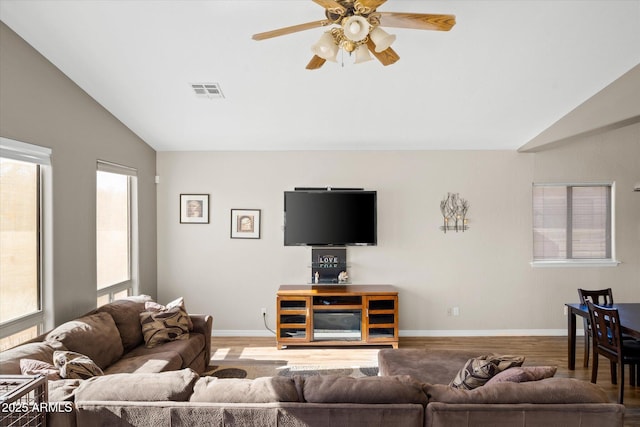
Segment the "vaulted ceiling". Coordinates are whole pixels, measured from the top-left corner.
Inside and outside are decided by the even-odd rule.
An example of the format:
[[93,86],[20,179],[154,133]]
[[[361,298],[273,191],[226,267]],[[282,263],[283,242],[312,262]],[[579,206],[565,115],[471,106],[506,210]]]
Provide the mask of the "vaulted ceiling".
[[[318,28],[263,41],[251,40],[252,34],[324,18],[324,9],[310,0],[124,0],[118,1],[96,0],[0,0],[0,19],[146,142],[157,150],[221,150],[518,149],[611,83],[640,63],[640,0],[546,0],[531,1],[475,0],[426,1],[388,0],[378,11],[456,14],[457,23],[450,32],[387,28],[398,37],[393,46],[401,60],[385,68],[377,60],[355,65],[347,54],[315,71],[304,69],[312,55],[310,48],[326,29]],[[193,83],[218,83],[225,98],[197,97],[193,90]]]

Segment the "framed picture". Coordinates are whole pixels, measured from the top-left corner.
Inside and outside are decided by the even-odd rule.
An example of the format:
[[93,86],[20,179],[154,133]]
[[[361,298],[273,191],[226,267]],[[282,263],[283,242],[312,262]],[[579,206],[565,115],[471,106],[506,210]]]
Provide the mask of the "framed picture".
[[261,210],[257,209],[231,209],[231,238],[260,239],[260,222]]
[[209,224],[209,194],[180,194],[180,223],[189,224]]

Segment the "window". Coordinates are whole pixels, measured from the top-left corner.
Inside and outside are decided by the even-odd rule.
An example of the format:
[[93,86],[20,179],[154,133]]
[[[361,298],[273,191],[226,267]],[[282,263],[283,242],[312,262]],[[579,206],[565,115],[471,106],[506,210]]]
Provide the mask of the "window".
[[118,298],[132,294],[134,286],[135,250],[135,231],[136,181],[135,170],[117,165],[99,161],[96,179],[96,244],[97,266],[97,306],[102,305]]
[[0,137],[0,339],[0,352],[37,336],[43,329],[44,318],[43,301],[43,246],[42,229],[43,219],[42,198],[44,176],[49,173],[50,153],[49,149],[15,141]]
[[571,263],[581,265],[606,261],[617,264],[613,259],[612,184],[596,184],[556,185],[545,184],[533,186],[533,264],[548,262],[552,264]]

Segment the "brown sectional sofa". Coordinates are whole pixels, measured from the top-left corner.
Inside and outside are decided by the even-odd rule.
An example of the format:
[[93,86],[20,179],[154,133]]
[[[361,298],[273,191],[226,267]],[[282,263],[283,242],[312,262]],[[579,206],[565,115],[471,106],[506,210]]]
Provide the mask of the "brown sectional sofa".
[[624,406],[611,402],[605,392],[595,384],[570,378],[549,378],[521,383],[505,382],[485,385],[472,390],[464,390],[453,388],[448,385],[466,361],[481,355],[476,351],[413,349],[383,349],[378,353],[379,373],[384,376],[407,375],[424,384],[424,390],[429,399],[425,411],[425,427],[474,426],[502,425],[583,427],[588,426],[624,426]]
[[[526,383],[500,383],[469,391],[453,389],[447,385],[468,358],[478,356],[475,352],[433,351],[414,349],[384,349],[379,352],[380,376],[363,378],[333,376],[291,377],[273,377],[253,379],[218,379],[214,377],[199,377],[209,362],[212,319],[208,316],[191,316],[194,326],[189,339],[170,342],[151,349],[145,347],[140,333],[139,314],[144,308],[143,301],[123,300],[106,305],[35,340],[0,354],[0,374],[20,374],[20,358],[50,361],[55,348],[59,346],[94,356],[106,375],[83,380],[68,379],[49,382],[49,401],[54,402],[73,402],[71,412],[49,413],[48,426],[235,426],[391,426],[416,427],[513,425],[544,426],[557,425],[582,427],[623,426],[624,406],[610,402],[602,389],[591,383],[564,378],[552,378]],[[114,327],[119,337],[118,343],[114,339]]]
[[210,357],[212,318],[207,315],[189,315],[194,326],[187,339],[172,341],[150,348],[145,347],[139,316],[145,309],[145,298],[133,297],[129,299],[118,300],[100,307],[77,319],[64,323],[53,330],[27,343],[0,353],[0,374],[21,374],[20,359],[27,358],[52,363],[53,352],[57,350],[68,350],[88,356],[101,368],[105,375],[119,373],[152,373],[190,368],[199,373],[203,372],[208,365]]
[[[169,426],[309,426],[422,426],[426,401],[421,384],[408,377],[377,377],[357,379],[337,376],[287,377],[267,377],[255,379],[225,379],[191,376],[188,370],[158,374],[173,383],[165,387],[172,390],[165,398],[148,394],[149,386],[127,391],[117,390],[119,381],[104,377],[85,381],[75,392],[77,425],[106,426],[142,426],[146,427]],[[138,374],[130,380],[142,385],[147,379]],[[183,398],[185,394],[190,394],[188,398]]]
[[[193,326],[188,338],[164,343],[152,348],[145,347],[139,315],[145,310],[145,302],[150,299],[142,297],[132,297],[127,299],[118,300],[100,307],[78,318],[63,324],[29,342],[0,353],[0,375],[21,375],[20,359],[31,359],[52,364],[55,350],[68,350],[88,356],[103,372],[107,376],[123,373],[136,374],[165,372],[188,368],[198,373],[202,373],[208,365],[210,357],[212,322],[212,317],[208,315],[189,315]],[[67,380],[49,381],[50,401],[69,400],[72,392],[83,380]],[[66,426],[76,425],[73,411],[72,413],[51,413],[48,424]]]
[[424,384],[406,375],[357,378],[339,376],[283,377],[269,377],[254,379],[218,379],[214,377],[200,377],[189,369],[151,374],[119,374],[93,378],[71,386],[57,394],[56,399],[63,399],[73,393],[75,401],[75,421],[77,426],[134,426],[145,427],[168,426],[373,426],[401,426],[406,427],[524,425],[529,426],[598,427],[623,425],[623,406],[608,402],[603,391],[594,384],[566,378],[555,378],[523,384],[503,383],[472,391],[455,390],[444,384]]

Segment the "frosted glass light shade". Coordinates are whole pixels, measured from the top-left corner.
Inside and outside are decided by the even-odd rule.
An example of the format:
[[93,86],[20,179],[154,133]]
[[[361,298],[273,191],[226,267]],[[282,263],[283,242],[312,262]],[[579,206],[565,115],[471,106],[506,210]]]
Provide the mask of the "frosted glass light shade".
[[320,38],[317,43],[313,45],[311,49],[314,54],[323,59],[335,62],[336,58],[339,48],[335,43],[333,37],[330,32],[325,32]]
[[383,30],[379,27],[375,27],[370,33],[371,40],[372,40],[376,47],[375,50],[377,52],[381,52],[385,50],[390,47],[395,40],[397,36],[388,34],[387,32]]
[[355,52],[355,58],[354,63],[356,64],[369,61],[373,59],[373,57],[371,56],[367,47],[365,44],[361,44],[363,45],[359,45]]
[[370,25],[366,18],[358,15],[355,15],[350,17],[344,22],[343,27],[343,32],[346,38],[352,41],[357,42],[362,41],[369,33]]

